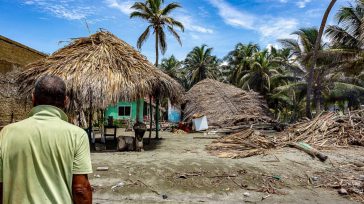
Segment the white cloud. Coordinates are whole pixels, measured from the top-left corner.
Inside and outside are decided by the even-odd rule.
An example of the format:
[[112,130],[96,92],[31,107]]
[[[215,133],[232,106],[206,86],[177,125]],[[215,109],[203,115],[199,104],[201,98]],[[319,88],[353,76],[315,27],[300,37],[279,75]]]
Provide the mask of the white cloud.
[[254,25],[255,20],[256,22],[256,17],[248,13],[245,13],[236,9],[227,3],[223,0],[209,0],[212,5],[218,9],[219,14],[227,24],[237,27],[240,27],[248,29],[253,29]]
[[123,13],[127,15],[130,15],[132,12],[131,6],[135,3],[135,1],[131,1],[127,0],[128,1],[109,0],[105,0],[106,3],[109,7],[117,9]]
[[311,0],[301,0],[296,3],[299,8],[305,8],[307,4],[311,2]]
[[264,24],[261,24],[258,28],[258,30],[263,38],[266,38],[273,37],[277,39],[287,38],[290,36],[291,32],[295,30],[297,28],[298,24],[297,20],[293,19],[274,18]]
[[257,16],[253,14],[239,10],[235,8],[229,4],[224,0],[208,0],[212,5],[217,8],[220,16],[226,24],[236,27],[251,30],[257,31],[259,33],[263,40],[270,39],[278,39],[287,37],[296,29],[298,25],[298,20],[291,18],[282,18],[262,16]]
[[175,15],[175,19],[179,21],[184,25],[185,29],[191,31],[201,33],[212,34],[214,31],[211,29],[198,24],[195,21],[191,16],[183,14],[177,14],[179,15]]
[[27,0],[23,3],[27,5],[35,6],[41,9],[45,12],[49,13],[59,18],[63,18],[69,20],[77,20],[84,19],[88,16],[92,14],[94,12],[94,8],[91,7],[86,5],[79,4],[79,2],[77,2],[70,0],[60,0],[62,1],[54,0]]

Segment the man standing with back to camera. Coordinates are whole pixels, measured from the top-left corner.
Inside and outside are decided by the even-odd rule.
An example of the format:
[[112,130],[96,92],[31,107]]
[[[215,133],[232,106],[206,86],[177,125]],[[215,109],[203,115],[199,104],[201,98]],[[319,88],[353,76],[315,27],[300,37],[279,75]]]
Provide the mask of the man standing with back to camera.
[[87,174],[92,173],[92,169],[90,157],[89,141],[85,131],[78,127],[70,124],[64,111],[68,100],[66,94],[66,86],[63,80],[56,76],[49,76],[41,77],[36,83],[32,99],[34,108],[31,111],[28,118],[22,121],[4,127],[0,134],[0,188],[1,203],[21,204],[25,203],[46,204],[50,203],[55,204],[67,203],[86,204],[92,204],[92,190],[88,180]]

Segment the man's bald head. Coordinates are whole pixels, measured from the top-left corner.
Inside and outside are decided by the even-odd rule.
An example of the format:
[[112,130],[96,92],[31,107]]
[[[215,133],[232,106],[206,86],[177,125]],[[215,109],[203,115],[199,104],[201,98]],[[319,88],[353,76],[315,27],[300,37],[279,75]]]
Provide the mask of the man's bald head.
[[36,82],[33,97],[33,104],[34,106],[43,105],[51,105],[63,109],[65,108],[66,100],[66,85],[65,83],[60,77],[51,75],[47,75],[38,79]]

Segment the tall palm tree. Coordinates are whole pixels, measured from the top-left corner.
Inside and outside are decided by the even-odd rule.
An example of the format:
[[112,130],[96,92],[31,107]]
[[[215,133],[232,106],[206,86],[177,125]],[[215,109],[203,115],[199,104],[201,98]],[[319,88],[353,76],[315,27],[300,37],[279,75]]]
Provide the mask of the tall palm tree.
[[[309,74],[310,72],[313,54],[315,47],[317,37],[318,39],[319,31],[315,28],[302,28],[292,33],[298,37],[297,39],[284,39],[280,40],[281,44],[286,48],[290,50],[293,57],[294,61],[293,63],[297,63],[302,69],[301,70],[305,73],[305,77],[302,76],[304,81],[309,84],[310,77]],[[316,111],[319,112],[321,108],[320,107],[322,84],[321,80],[324,75],[324,69],[325,65],[329,64],[327,53],[325,56],[323,53],[328,52],[326,43],[321,41],[318,48],[322,55],[316,62],[316,67],[321,67],[321,72],[317,71],[318,68],[314,74],[313,78],[315,86],[311,88],[313,88],[314,97],[314,101],[316,106]],[[307,100],[306,102],[306,115],[307,113]],[[308,98],[312,98],[306,96],[306,100]],[[306,90],[307,93],[308,86]]]
[[[144,2],[136,2],[131,8],[135,10],[130,14],[130,18],[140,18],[148,22],[148,26],[138,39],[137,44],[138,49],[140,49],[149,36],[152,29],[155,38],[155,50],[156,58],[155,65],[158,66],[159,58],[159,47],[163,55],[166,51],[167,47],[165,30],[166,28],[179,43],[181,45],[181,40],[179,34],[176,32],[175,27],[179,28],[184,32],[184,27],[182,23],[169,16],[176,9],[182,7],[177,3],[171,3],[162,8],[164,0],[147,0]],[[156,138],[159,137],[158,133],[159,111],[159,96],[156,96]],[[152,110],[152,97],[150,97],[150,110]],[[150,127],[152,127],[152,112],[151,111],[150,123]],[[151,130],[149,135],[151,138]]]
[[208,45],[203,45],[199,47],[195,47],[187,56],[184,63],[185,65],[185,69],[187,69],[190,80],[190,87],[202,80],[206,79],[207,78],[211,78],[215,79],[218,77],[219,73],[219,68],[218,70],[219,62],[217,58],[217,57],[212,55],[212,52],[213,48],[210,48],[206,46]]
[[[308,85],[307,89],[306,102],[306,116],[310,118],[312,117],[311,108],[311,96],[314,80],[314,70],[316,66],[317,58],[317,54],[320,48],[321,43],[321,39],[324,31],[327,20],[331,10],[335,4],[337,0],[331,0],[331,1],[328,7],[325,12],[322,20],[317,38],[315,44],[311,63],[309,71]],[[320,106],[316,106],[316,113],[320,113]]]
[[135,10],[130,14],[130,18],[140,18],[148,22],[148,26],[138,39],[137,44],[137,48],[140,49],[149,36],[152,30],[155,37],[155,50],[156,58],[155,65],[158,66],[159,58],[159,48],[163,55],[166,52],[167,48],[165,29],[167,29],[178,42],[181,46],[181,40],[179,35],[175,29],[176,27],[184,31],[184,27],[182,23],[176,20],[169,15],[178,8],[181,8],[180,4],[176,3],[171,3],[162,8],[164,0],[147,0],[144,2],[136,2],[131,8]]
[[341,50],[347,53],[349,52],[353,53],[350,57],[346,57],[341,65],[342,69],[349,74],[356,75],[360,74],[363,70],[364,64],[364,58],[363,53],[364,45],[363,41],[364,35],[364,1],[360,0],[355,0],[355,4],[351,4],[348,6],[341,7],[335,16],[337,21],[338,25],[329,25],[327,28],[326,33],[330,40],[332,48]]
[[362,29],[364,13],[364,1],[360,0],[355,0],[355,4],[350,4],[349,6],[345,6],[339,9],[335,16],[337,21],[338,25],[329,25],[326,30],[326,33],[330,39],[331,43],[332,43],[333,47],[346,48],[351,49],[362,50],[363,46],[362,35],[364,34]]

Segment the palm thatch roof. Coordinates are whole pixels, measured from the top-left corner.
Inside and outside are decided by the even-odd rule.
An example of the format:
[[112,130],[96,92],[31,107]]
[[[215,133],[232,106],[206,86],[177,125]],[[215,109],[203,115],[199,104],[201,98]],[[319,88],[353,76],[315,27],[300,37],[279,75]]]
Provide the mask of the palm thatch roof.
[[187,93],[185,97],[185,107],[183,111],[184,117],[183,121],[189,121],[193,118],[195,114],[207,116],[209,126],[228,127],[240,125],[253,124],[263,122],[270,122],[272,121],[266,101],[261,95],[253,91],[245,91],[232,85],[227,84],[211,79],[206,79],[201,81],[192,87]]
[[106,31],[100,31],[90,36],[74,39],[70,44],[54,53],[45,59],[38,61],[27,66],[28,69],[21,74],[18,80],[20,84],[20,94],[28,97],[34,88],[35,81],[42,76],[47,75],[57,75],[64,79],[67,85],[68,90],[68,94],[74,103],[69,109],[77,109],[78,104],[82,108],[87,108],[91,99],[94,107],[100,108],[104,108],[111,104],[115,104],[120,100],[131,101],[149,95],[169,98],[174,102],[178,102],[183,91],[182,87],[173,79],[150,63],[147,59],[131,46],[111,33]]

